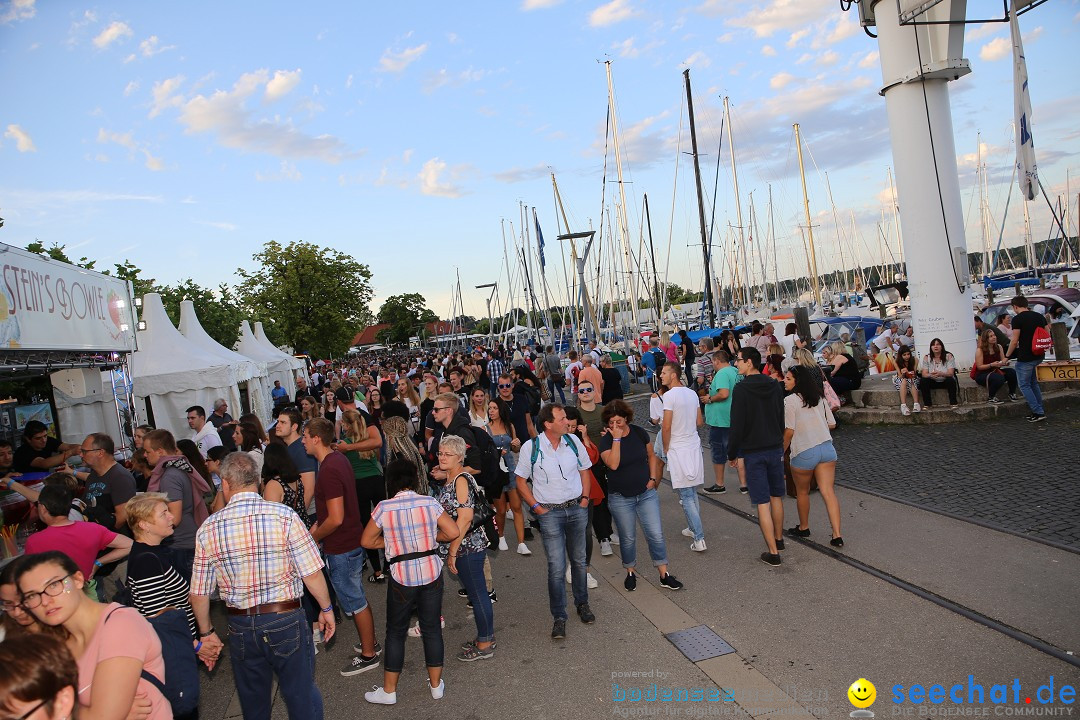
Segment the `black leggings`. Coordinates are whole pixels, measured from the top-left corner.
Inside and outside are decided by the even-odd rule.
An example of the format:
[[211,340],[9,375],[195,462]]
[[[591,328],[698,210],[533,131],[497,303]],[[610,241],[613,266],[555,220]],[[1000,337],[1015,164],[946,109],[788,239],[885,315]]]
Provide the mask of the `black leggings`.
[[[357,498],[362,525],[366,527],[371,518],[374,506],[386,499],[385,481],[382,475],[378,475],[356,479],[356,486]],[[366,553],[374,572],[386,572],[389,566],[383,562],[378,549],[372,550],[368,549]]]
[[1017,379],[1015,370],[1011,368],[1004,368],[1002,372],[990,371],[986,371],[977,373],[975,380],[978,384],[987,387],[989,395],[992,399],[997,394],[1001,387],[1007,383],[1009,388],[1009,393],[1014,396],[1017,392]]
[[922,377],[919,383],[924,406],[928,407],[932,406],[931,392],[935,388],[943,386],[947,389],[949,396],[949,401],[951,405],[956,405],[958,401],[958,384],[955,377],[938,378]]

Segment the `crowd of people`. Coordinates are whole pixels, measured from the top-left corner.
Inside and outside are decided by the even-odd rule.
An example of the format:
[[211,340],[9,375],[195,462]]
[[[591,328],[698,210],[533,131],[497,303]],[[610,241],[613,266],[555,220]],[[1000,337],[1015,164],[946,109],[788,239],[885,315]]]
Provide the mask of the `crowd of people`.
[[[274,678],[291,718],[322,718],[322,698],[314,677],[316,654],[352,619],[351,655],[339,674],[353,676],[382,667],[382,682],[364,697],[373,704],[395,704],[407,637],[422,639],[429,693],[437,700],[445,694],[444,585],[451,585],[472,612],[476,633],[449,652],[462,663],[489,660],[496,655],[495,618],[498,550],[529,557],[538,539],[544,551],[552,639],[566,638],[570,607],[584,626],[598,622],[588,598],[599,585],[591,571],[594,550],[621,558],[626,591],[638,589],[637,530],[644,536],[658,587],[677,592],[685,585],[672,573],[660,508],[665,473],[686,521],[680,533],[694,553],[708,550],[698,493],[724,494],[728,468],[757,513],[767,566],[782,565],[786,537],[809,537],[809,491],[816,485],[828,514],[831,546],[843,548],[840,507],[833,487],[838,459],[831,435],[840,398],[863,377],[855,354],[842,340],[827,347],[820,363],[792,325],[777,339],[770,324],[754,323],[745,339],[729,329],[716,339],[655,338],[629,366],[633,375],[651,384],[648,417],[638,419],[623,395],[623,376],[596,343],[565,354],[529,347],[355,357],[319,368],[291,397],[275,386],[271,425],[249,413],[233,419],[225,399],[187,409],[188,438],[144,425],[133,430],[135,453],[120,461],[110,435],[94,432],[78,444],[59,443],[41,423],[28,422],[18,451],[0,441],[0,487],[24,495],[40,528],[25,542],[25,554],[0,570],[0,662],[8,669],[3,707],[26,720],[46,717],[137,718],[198,717],[198,661],[213,670],[226,648],[244,717],[268,718]],[[1035,416],[1043,415],[1027,357],[1029,324],[1020,304],[1007,349],[993,327],[981,332],[973,377],[993,396],[1003,387],[1024,392]],[[920,364],[905,334],[896,334],[896,383],[901,399],[930,404],[930,388],[944,387],[955,402],[956,362],[937,338]],[[798,522],[785,529],[783,501],[789,478],[795,488]],[[385,617],[378,622],[367,598],[378,585],[386,586]],[[39,489],[20,482],[21,473],[50,472]],[[222,602],[227,631],[215,628],[211,602]],[[713,470],[707,484],[701,428],[706,429]]]

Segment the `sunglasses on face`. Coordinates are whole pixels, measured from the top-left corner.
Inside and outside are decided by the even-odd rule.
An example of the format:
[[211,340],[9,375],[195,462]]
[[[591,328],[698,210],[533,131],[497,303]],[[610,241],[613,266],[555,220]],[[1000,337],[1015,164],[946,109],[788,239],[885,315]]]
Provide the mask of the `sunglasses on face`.
[[580,394],[591,393],[595,390],[592,388],[579,388],[578,393]]
[[500,384],[499,383],[498,388],[503,389],[512,388],[514,384],[510,383],[505,383],[507,384]]

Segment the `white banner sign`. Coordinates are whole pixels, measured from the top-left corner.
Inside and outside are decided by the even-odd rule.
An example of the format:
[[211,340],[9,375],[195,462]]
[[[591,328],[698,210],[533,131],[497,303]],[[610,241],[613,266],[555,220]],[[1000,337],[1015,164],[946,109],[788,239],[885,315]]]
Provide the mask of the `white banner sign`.
[[128,282],[43,257],[18,248],[0,244],[0,346],[17,349],[104,352],[131,352],[135,350],[135,319]]

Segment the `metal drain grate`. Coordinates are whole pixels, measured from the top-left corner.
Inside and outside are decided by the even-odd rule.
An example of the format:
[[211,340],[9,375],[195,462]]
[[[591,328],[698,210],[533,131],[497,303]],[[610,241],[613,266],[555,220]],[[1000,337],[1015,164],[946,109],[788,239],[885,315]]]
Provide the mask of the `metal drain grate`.
[[666,636],[690,661],[695,662],[736,652],[726,641],[705,624],[693,627],[667,634]]

